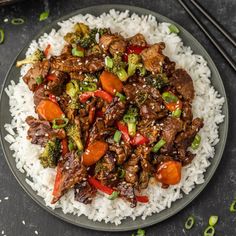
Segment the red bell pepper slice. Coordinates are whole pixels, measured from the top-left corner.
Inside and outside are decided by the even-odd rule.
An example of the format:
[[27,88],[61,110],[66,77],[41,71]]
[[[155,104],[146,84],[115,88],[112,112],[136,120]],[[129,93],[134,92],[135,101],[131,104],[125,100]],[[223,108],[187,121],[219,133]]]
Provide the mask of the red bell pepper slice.
[[124,61],[128,62],[128,55],[131,54],[139,54],[146,48],[148,47],[144,47],[135,45],[131,45],[127,47],[126,52],[124,55],[123,60],[124,58]]
[[51,94],[49,94],[49,98],[52,102],[57,103],[57,100],[55,95]]
[[44,54],[46,58],[48,57],[51,47],[51,45],[49,43],[44,51]]
[[119,121],[118,123],[117,121],[117,126],[119,130],[119,132],[120,130],[122,134],[122,138],[125,142],[130,143],[130,139],[131,140],[128,132],[128,128],[123,122]]
[[109,103],[111,103],[113,99],[113,97],[108,93],[102,90],[97,90],[93,92],[86,92],[84,93],[79,96],[80,102],[84,103],[90,98],[94,96],[96,97],[100,97],[101,98]]
[[136,199],[138,202],[145,203],[149,202],[149,198],[146,196],[136,196]]
[[134,145],[141,145],[149,142],[149,139],[148,138],[144,136],[139,133],[136,133],[136,134],[131,141],[131,144]]
[[88,180],[89,183],[96,188],[101,191],[109,195],[111,195],[114,191],[113,189],[106,186],[100,183],[99,181],[92,177],[89,177]]
[[57,80],[57,76],[53,74],[48,74],[50,75],[47,75],[46,79],[50,81],[54,81]]
[[61,144],[62,152],[63,157],[64,156],[69,152],[67,140],[65,137],[64,139],[62,139]]

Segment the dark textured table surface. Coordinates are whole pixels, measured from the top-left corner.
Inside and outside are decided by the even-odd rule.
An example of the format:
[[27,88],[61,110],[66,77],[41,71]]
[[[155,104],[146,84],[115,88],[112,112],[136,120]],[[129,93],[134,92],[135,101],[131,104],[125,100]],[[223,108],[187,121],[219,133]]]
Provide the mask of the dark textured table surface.
[[[234,122],[236,114],[236,88],[235,73],[205,36],[181,7],[176,0],[132,0],[120,1],[116,0],[112,1],[106,0],[101,1],[95,0],[61,0],[45,2],[41,1],[28,0],[10,6],[0,7],[0,27],[4,29],[5,33],[5,41],[3,45],[0,45],[0,83],[2,84],[8,69],[12,61],[21,48],[44,26],[56,19],[77,9],[97,4],[110,3],[121,3],[133,5],[146,8],[157,12],[170,18],[180,24],[194,35],[206,49],[216,64],[222,77],[226,91],[229,104],[230,116],[230,122],[229,133],[226,148],[221,163],[214,176],[206,188],[192,203],[179,213],[167,220],[152,227],[146,229],[147,236],[158,235],[163,236],[172,235],[201,235],[207,225],[208,217],[215,214],[219,216],[219,222],[216,227],[216,235],[232,236],[236,235],[236,214],[229,213],[229,205],[236,195],[236,147],[235,143],[236,137],[236,122]],[[111,235],[112,233],[97,232],[84,229],[66,223],[58,219],[39,207],[22,189],[16,181],[10,171],[3,156],[2,149],[0,152],[0,234],[4,235],[15,236],[35,235],[35,231],[40,235],[49,236],[96,235]],[[215,0],[207,1],[201,0],[202,5],[230,32],[236,37],[236,0]],[[235,49],[225,42],[225,38],[218,33],[212,27],[211,31],[214,33],[221,44],[225,45],[229,53],[236,59]],[[190,215],[194,215],[196,219],[196,225],[191,231],[185,232],[183,229],[183,224],[185,220]],[[11,19],[15,17],[23,17],[26,23],[18,27],[8,23],[4,23],[4,19]],[[39,14],[44,11],[45,7],[50,9],[50,16],[47,21],[41,22],[38,21]],[[115,235],[131,235],[131,231],[124,233],[113,233]],[[210,26],[203,18],[203,22]]]

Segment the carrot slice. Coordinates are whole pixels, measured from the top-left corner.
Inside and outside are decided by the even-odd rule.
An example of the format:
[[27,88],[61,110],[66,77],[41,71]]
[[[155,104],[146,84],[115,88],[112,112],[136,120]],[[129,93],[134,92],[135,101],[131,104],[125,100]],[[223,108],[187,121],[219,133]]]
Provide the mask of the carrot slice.
[[164,184],[173,185],[177,184],[180,182],[181,178],[181,172],[182,166],[180,162],[174,161],[169,161],[162,163],[157,169],[155,176],[158,181]]
[[112,95],[115,95],[117,91],[118,92],[121,92],[123,88],[123,85],[119,78],[115,75],[114,74],[107,71],[103,71],[101,75],[100,74],[100,79],[102,86],[103,89]]
[[106,152],[108,148],[108,144],[106,142],[102,141],[95,141],[94,143],[90,144],[89,145],[85,151],[82,156],[82,163],[86,166],[90,166],[94,164],[101,159],[101,158]]
[[36,106],[36,111],[40,116],[41,117],[46,120],[52,122],[54,119],[59,118],[64,114],[59,106],[55,103],[49,100],[41,100],[37,107]]

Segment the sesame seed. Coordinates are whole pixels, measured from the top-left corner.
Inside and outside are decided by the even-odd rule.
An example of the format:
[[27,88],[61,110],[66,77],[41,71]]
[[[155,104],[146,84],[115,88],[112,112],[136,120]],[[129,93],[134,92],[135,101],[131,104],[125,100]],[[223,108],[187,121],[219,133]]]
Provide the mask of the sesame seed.
[[36,230],[35,229],[35,234],[38,235],[38,231]]
[[22,224],[25,225],[25,221],[23,220],[22,219]]
[[10,197],[5,197],[4,200],[8,200],[9,198]]
[[2,235],[5,233],[3,229],[1,233],[2,233]]

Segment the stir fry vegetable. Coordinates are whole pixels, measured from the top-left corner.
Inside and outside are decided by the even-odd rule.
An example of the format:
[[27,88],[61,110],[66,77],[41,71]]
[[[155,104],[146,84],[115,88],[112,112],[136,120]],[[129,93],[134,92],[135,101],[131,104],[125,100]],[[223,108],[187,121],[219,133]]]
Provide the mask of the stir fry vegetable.
[[157,171],[155,175],[156,179],[163,184],[172,185],[178,184],[180,182],[181,178],[181,170],[182,166],[180,162],[174,161],[169,161],[162,163],[159,167],[158,165]]
[[230,208],[230,212],[236,212],[236,200],[235,200],[231,203]]
[[194,139],[191,145],[191,148],[195,150],[199,147],[201,140],[201,136],[198,134],[197,134]]
[[1,45],[4,41],[4,39],[5,33],[4,35],[4,30],[0,28],[0,43]]
[[79,151],[82,151],[83,149],[83,144],[81,140],[80,127],[79,129],[78,125],[74,124],[71,124],[66,127],[67,134],[75,143]]
[[217,216],[213,215],[215,216],[210,216],[209,221],[209,225],[211,226],[215,226],[217,224],[218,220],[218,216]]
[[43,52],[38,49],[33,53],[33,54],[22,60],[18,61],[17,60],[16,66],[19,67],[20,67],[25,64],[33,64],[37,62],[42,61],[42,60],[44,57],[44,56]]
[[124,116],[123,118],[124,122],[128,125],[128,132],[130,136],[134,136],[136,133],[136,127],[137,119],[138,115],[137,108],[133,107],[130,107],[128,111]]
[[120,131],[116,130],[115,134],[114,135],[114,141],[118,143],[120,142],[122,134]]
[[204,236],[214,236],[215,232],[215,228],[213,226],[209,226],[205,229],[204,234]]
[[49,140],[45,147],[43,153],[39,156],[40,162],[44,168],[49,167],[51,168],[56,166],[57,164],[57,162],[60,156],[61,148],[60,141],[58,140],[59,139]]
[[141,62],[141,57],[139,55],[135,54],[129,54],[128,57],[128,75],[129,77],[135,74],[136,70],[139,70],[141,76],[144,76],[146,72],[145,68]]
[[47,19],[49,15],[49,11],[44,11],[46,12],[42,12],[39,17],[39,21],[43,21]]
[[153,146],[152,151],[152,152],[157,153],[161,147],[165,145],[166,141],[162,139],[161,139]]
[[41,100],[37,107],[36,106],[36,110],[39,115],[39,116],[48,121],[52,122],[53,120],[61,118],[64,114],[59,106],[55,103],[49,100]]
[[95,141],[95,142],[89,145],[85,151],[82,156],[82,163],[86,166],[90,166],[94,164],[100,160],[106,152],[108,149],[108,144],[106,142],[100,141]]
[[121,81],[120,81],[118,77],[111,73],[107,71],[103,71],[101,75],[100,74],[100,79],[102,87],[104,90],[112,95],[114,95],[118,92],[121,92],[123,87],[123,85]]

